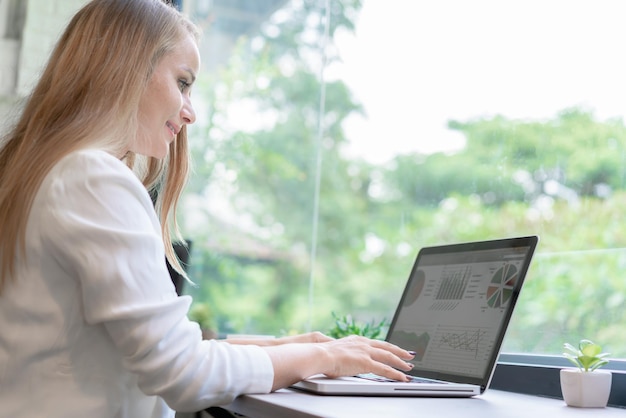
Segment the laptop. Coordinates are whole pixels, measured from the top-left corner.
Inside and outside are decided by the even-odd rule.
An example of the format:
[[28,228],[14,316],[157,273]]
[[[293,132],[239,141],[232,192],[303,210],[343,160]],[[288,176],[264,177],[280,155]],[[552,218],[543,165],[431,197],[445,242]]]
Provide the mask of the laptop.
[[399,382],[368,374],[351,377],[332,378],[316,375],[295,384],[293,388],[328,395],[428,396],[469,397],[482,394],[489,386],[508,325],[538,241],[537,235],[485,241],[460,243],[422,248],[418,254],[391,323],[385,340],[417,353],[412,361],[414,368],[409,372],[412,382]]

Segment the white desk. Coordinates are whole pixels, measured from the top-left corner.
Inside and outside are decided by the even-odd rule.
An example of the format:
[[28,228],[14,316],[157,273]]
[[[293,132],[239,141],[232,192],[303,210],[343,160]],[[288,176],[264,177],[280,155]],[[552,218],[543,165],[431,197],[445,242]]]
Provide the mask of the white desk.
[[595,418],[616,417],[626,418],[626,409],[616,408],[592,408],[586,409],[567,407],[562,400],[539,397],[489,389],[483,395],[472,398],[453,399],[449,398],[408,398],[325,396],[315,395],[288,389],[284,389],[268,395],[244,395],[225,408],[250,418],[342,418],[419,417],[459,417],[468,418],[477,417],[512,418],[545,417],[554,418],[591,417]]

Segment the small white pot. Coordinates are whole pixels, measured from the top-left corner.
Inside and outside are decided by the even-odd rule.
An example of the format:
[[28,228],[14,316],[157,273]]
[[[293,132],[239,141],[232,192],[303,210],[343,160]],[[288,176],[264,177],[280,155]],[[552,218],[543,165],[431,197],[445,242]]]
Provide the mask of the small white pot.
[[577,407],[606,407],[610,393],[612,379],[612,375],[610,371],[602,370],[596,370],[592,372],[586,372],[579,369],[572,368],[560,369],[560,381],[563,398],[567,405]]

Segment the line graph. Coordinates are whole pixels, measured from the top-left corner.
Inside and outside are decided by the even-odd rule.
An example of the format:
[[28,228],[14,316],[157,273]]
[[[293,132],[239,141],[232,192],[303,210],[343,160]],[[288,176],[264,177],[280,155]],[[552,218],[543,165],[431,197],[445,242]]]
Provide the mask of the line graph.
[[432,367],[475,375],[483,372],[489,358],[493,343],[488,329],[477,327],[451,326],[441,326],[431,333],[432,338],[429,353],[430,358],[429,362]]
[[461,330],[452,330],[441,333],[438,345],[438,347],[459,352],[470,353],[477,357],[479,354],[481,346],[480,344],[482,339],[486,334],[486,332],[478,328],[479,329]]

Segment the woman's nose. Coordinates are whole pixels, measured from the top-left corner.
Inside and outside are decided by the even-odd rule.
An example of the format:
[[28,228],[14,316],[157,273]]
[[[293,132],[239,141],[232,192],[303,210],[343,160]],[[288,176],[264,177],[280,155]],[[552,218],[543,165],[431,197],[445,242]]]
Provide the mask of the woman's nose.
[[185,98],[183,106],[181,110],[181,116],[183,120],[186,124],[193,124],[196,120],[196,115],[189,97]]

